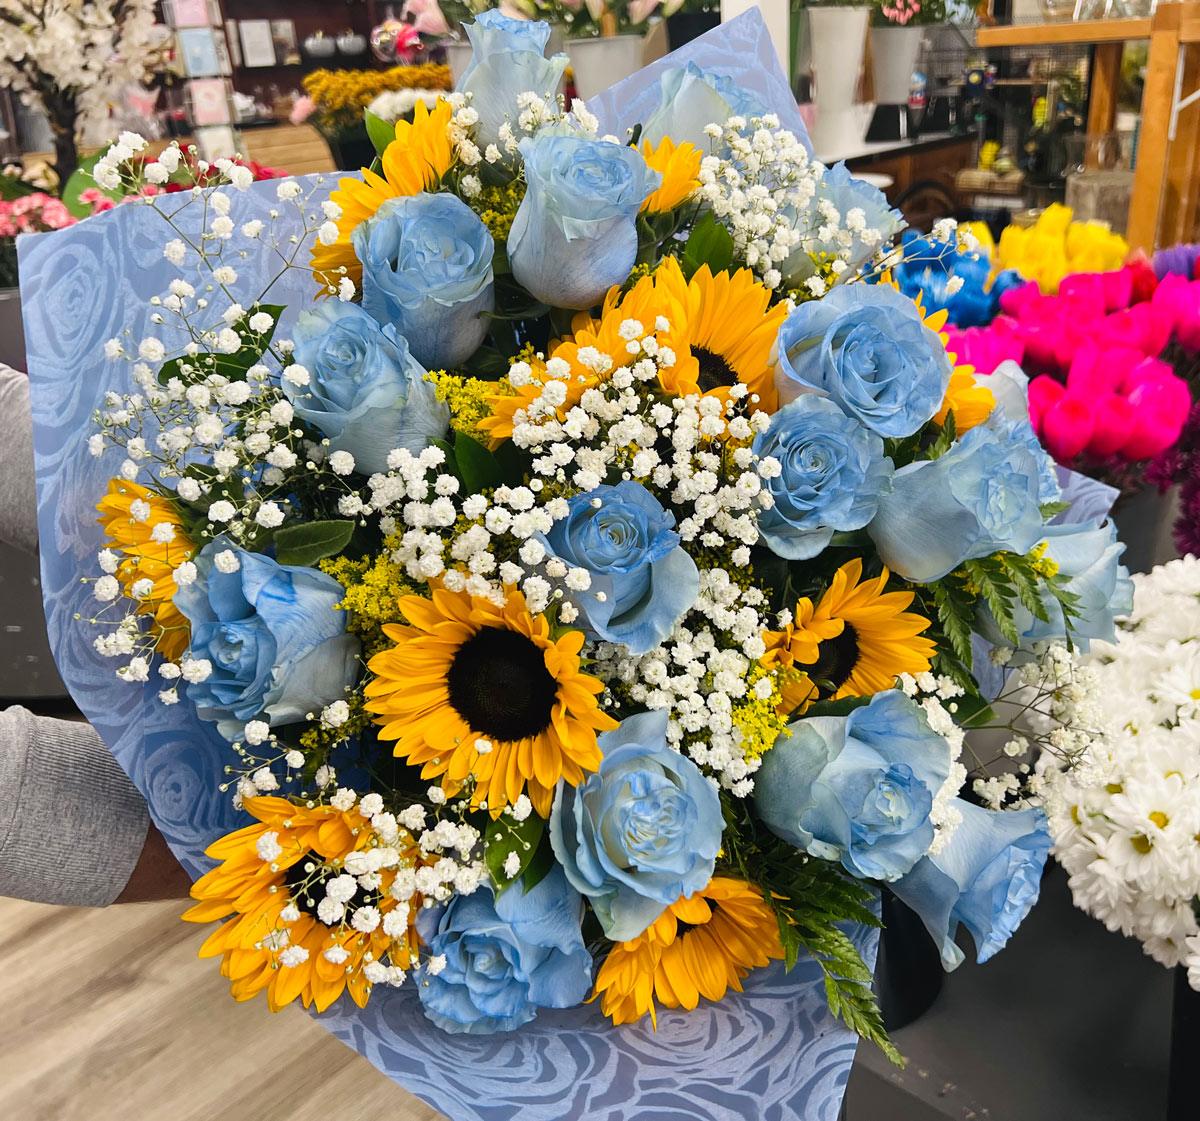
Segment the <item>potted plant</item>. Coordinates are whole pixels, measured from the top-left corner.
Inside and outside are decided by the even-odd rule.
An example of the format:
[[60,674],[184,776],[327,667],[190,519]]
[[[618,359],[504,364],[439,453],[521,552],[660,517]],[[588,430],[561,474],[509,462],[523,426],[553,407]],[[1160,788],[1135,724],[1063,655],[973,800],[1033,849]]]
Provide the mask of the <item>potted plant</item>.
[[844,143],[848,136],[859,136],[861,126],[854,107],[862,65],[869,19],[872,5],[838,0],[811,0],[806,4],[813,82],[813,100],[815,112],[812,140],[817,151]]
[[882,0],[873,10],[870,33],[874,90],[876,109],[866,137],[871,140],[900,139],[908,135],[907,112],[911,83],[927,28],[944,22],[946,15],[944,0]]
[[645,25],[659,8],[661,0],[563,0],[563,18],[567,26],[566,51],[570,58],[578,96],[585,98],[593,96],[638,71],[642,65]]

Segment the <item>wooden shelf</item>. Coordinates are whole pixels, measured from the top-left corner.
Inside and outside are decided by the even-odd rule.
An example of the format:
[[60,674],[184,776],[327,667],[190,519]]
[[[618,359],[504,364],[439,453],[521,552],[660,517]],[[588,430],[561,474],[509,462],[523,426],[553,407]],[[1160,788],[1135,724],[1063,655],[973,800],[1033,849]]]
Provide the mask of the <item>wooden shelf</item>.
[[1122,42],[1150,38],[1151,18],[1144,17],[1082,21],[1069,21],[1035,24],[1022,24],[976,29],[976,44],[982,48],[1014,47]]

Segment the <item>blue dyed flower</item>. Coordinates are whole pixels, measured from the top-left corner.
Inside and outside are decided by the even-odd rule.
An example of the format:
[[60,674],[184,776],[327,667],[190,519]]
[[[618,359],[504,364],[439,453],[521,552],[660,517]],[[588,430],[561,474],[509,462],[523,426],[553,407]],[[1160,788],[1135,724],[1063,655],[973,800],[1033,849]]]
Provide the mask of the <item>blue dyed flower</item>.
[[337,300],[324,300],[300,315],[294,333],[296,361],[310,372],[310,383],[302,388],[283,378],[282,388],[298,415],[330,439],[330,450],[350,452],[359,471],[366,474],[386,471],[388,452],[401,447],[417,453],[446,432],[449,419],[448,407],[439,401],[423,367],[410,355],[408,345],[391,324],[384,327],[358,305]]
[[600,639],[624,644],[631,654],[644,654],[663,640],[699,594],[699,575],[694,561],[681,545],[673,517],[642,484],[626,480],[616,485],[604,485],[570,500],[568,517],[560,520],[542,540],[548,550],[573,568],[585,569],[592,577],[588,589],[569,593],[590,632]]
[[606,936],[616,942],[638,937],[672,902],[701,890],[712,877],[724,825],[718,793],[693,762],[667,744],[668,714],[662,710],[629,716],[614,730],[597,737],[604,758],[599,769],[574,788],[559,783],[550,820],[550,835],[554,852],[571,884],[588,897]]
[[427,1017],[444,1030],[456,1034],[488,1034],[511,1031],[534,1019],[538,1008],[568,1008],[582,1003],[591,985],[592,961],[580,933],[583,905],[580,895],[568,884],[561,869],[555,868],[528,892],[516,882],[495,899],[489,886],[480,887],[472,895],[455,897],[448,905],[420,911],[415,923],[430,956],[445,955],[446,965],[440,973],[423,972],[417,991]]
[[363,266],[363,308],[382,324],[392,324],[405,339],[414,357],[429,370],[459,366],[479,348],[489,327],[487,316],[494,308],[493,238],[477,215],[463,202],[449,193],[423,194],[386,200],[373,217],[352,232],[353,248]]
[[[834,227],[842,231],[851,229],[847,219],[852,210],[862,213],[862,222],[851,235],[848,245],[840,240],[810,242],[794,252],[781,267],[784,279],[794,287],[814,273],[813,252],[840,256],[849,266],[844,276],[849,277],[870,260],[880,248],[888,245],[905,224],[902,214],[891,206],[883,192],[873,185],[855,177],[841,162],[826,170],[807,209],[794,223],[809,239],[828,222],[821,209],[824,204],[832,204],[839,217]],[[863,236],[866,231],[872,231],[868,237]]]
[[755,805],[764,823],[777,835],[818,858],[839,862],[855,877],[892,881],[905,874],[926,854],[935,834],[930,815],[934,798],[950,773],[951,759],[948,743],[931,729],[920,706],[895,689],[873,695],[869,703],[844,717],[812,717],[793,722],[765,756],[755,783]]
[[[212,671],[205,681],[188,685],[188,697],[200,718],[215,722],[222,735],[231,740],[239,738],[247,721],[259,718],[274,726],[296,723],[343,696],[358,674],[359,640],[346,633],[346,614],[338,608],[345,590],[332,578],[314,569],[281,565],[263,554],[241,550],[222,537],[208,544],[195,559],[199,579],[176,592],[175,603],[192,627],[188,658],[209,661]],[[225,572],[215,567],[214,557],[230,549],[240,564],[235,572]]]
[[1021,422],[980,425],[966,433],[946,454],[936,460],[915,462],[895,472],[892,492],[883,497],[868,531],[886,565],[906,579],[924,583],[941,578],[964,561],[1004,550],[1025,554],[1043,537],[1044,525],[1040,507],[1045,482],[1042,473],[1044,453],[1024,439]]
[[813,558],[828,545],[835,531],[860,529],[874,517],[880,495],[888,489],[893,469],[892,461],[885,456],[883,441],[827,399],[807,393],[775,412],[768,429],[757,436],[752,447],[758,457],[778,460],[781,472],[764,483],[774,505],[759,512],[758,522],[763,541],[777,556],[792,560]]
[[1044,813],[1039,809],[1016,811],[990,811],[956,798],[953,803],[963,818],[939,854],[922,859],[904,878],[892,885],[893,893],[918,914],[939,947],[945,969],[955,969],[965,957],[953,938],[959,925],[965,925],[976,945],[978,963],[984,963],[1003,948],[1038,899],[1043,870],[1051,842]]
[[910,436],[935,415],[944,397],[952,368],[939,336],[925,327],[913,302],[890,287],[855,283],[834,288],[825,298],[802,304],[781,324],[776,384],[784,403],[806,392],[817,392],[832,399],[846,413],[883,437]]
[[629,275],[637,255],[636,217],[643,202],[657,187],[661,176],[649,169],[639,151],[629,146],[578,137],[545,133],[521,141],[527,188],[512,225],[507,244],[513,275],[535,298],[554,307],[583,309],[597,304],[611,286],[622,283]]
[[[1039,593],[1046,620],[1038,619],[1022,603],[1014,605],[1014,622],[1020,637],[1021,650],[1026,651],[1035,643],[1069,638],[1085,653],[1093,640],[1115,641],[1115,619],[1129,614],[1133,605],[1133,585],[1127,569],[1119,563],[1126,546],[1118,540],[1115,525],[1109,520],[1076,524],[1049,525],[1044,529],[1045,556],[1056,565],[1059,575],[1066,578],[1065,590],[1078,598],[1068,627],[1060,601],[1044,590]],[[980,619],[979,632],[995,644],[1007,644],[992,616],[985,611]]]
[[[913,299],[920,297],[927,313],[946,310],[951,323],[959,327],[983,326],[989,324],[998,312],[1000,296],[1009,288],[1023,282],[1015,270],[1005,270],[991,281],[991,263],[987,255],[977,251],[961,250],[956,244],[919,235],[907,230],[902,241],[904,257],[892,267],[892,275],[903,293]],[[950,289],[952,277],[961,284],[953,293]]]
[[457,85],[457,90],[472,95],[471,107],[479,114],[475,139],[482,146],[499,142],[500,129],[506,123],[515,123],[519,115],[518,95],[531,91],[550,103],[554,102],[569,59],[564,53],[545,59],[544,53],[551,32],[548,23],[508,18],[495,8],[478,15],[474,22],[465,26],[472,48],[472,57]]
[[689,63],[666,69],[658,81],[660,93],[659,104],[644,122],[643,137],[656,146],[667,135],[677,143],[691,142],[705,152],[710,150],[712,142],[703,130],[710,124],[723,125],[732,115],[748,118],[764,116],[768,111],[756,94],[736,82],[730,75]]

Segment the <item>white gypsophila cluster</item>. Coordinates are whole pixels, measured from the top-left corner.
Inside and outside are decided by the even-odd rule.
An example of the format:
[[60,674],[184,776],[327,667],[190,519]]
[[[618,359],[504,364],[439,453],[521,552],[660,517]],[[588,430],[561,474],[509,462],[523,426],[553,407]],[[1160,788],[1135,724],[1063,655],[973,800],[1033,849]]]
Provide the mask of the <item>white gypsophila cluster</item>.
[[1185,962],[1191,986],[1200,990],[1200,930],[1194,908],[1200,893],[1200,559],[1187,557],[1135,577],[1134,613],[1121,623],[1117,644],[1095,643],[1088,659],[1098,678],[1098,704],[1107,723],[1105,736],[1094,739],[1077,767],[1067,771],[1050,763],[1044,769],[1042,793],[1049,816],[1056,858],[1067,870],[1075,903],[1114,930],[1140,939],[1147,953],[1168,968]]
[[946,741],[950,757],[949,775],[934,796],[930,817],[936,832],[928,853],[935,855],[946,846],[962,819],[961,813],[953,804],[967,779],[967,770],[961,759],[965,738],[964,730],[956,723],[954,716],[958,709],[957,699],[965,691],[952,678],[927,672],[917,675],[903,674],[897,679],[900,689],[920,705],[932,730]]
[[65,125],[64,108],[72,104],[83,126],[102,127],[113,105],[121,102],[126,86],[140,83],[146,78],[155,21],[155,0],[0,0],[0,84],[18,93],[24,105],[45,111],[52,121]]
[[700,591],[696,602],[663,644],[643,656],[633,656],[620,644],[599,643],[594,654],[604,679],[623,690],[635,705],[669,712],[668,741],[718,778],[719,784],[740,798],[750,796],[761,759],[746,752],[735,718],[735,708],[753,688],[765,689],[764,698],[771,694],[771,682],[765,678],[752,684],[749,673],[765,650],[762,635],[769,617],[766,596],[759,588],[740,588],[723,568],[700,571]]

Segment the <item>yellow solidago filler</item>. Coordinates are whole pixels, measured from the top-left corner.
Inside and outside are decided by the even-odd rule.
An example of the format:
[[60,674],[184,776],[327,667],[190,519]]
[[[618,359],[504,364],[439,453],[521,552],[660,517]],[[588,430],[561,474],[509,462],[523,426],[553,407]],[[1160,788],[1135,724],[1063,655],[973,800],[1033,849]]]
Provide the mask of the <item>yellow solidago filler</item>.
[[660,186],[643,202],[642,211],[650,214],[665,213],[675,209],[693,196],[699,187],[699,173],[703,152],[692,143],[685,141],[677,145],[668,137],[664,137],[655,148],[649,141],[643,142],[641,150],[647,165],[662,176]]
[[499,245],[507,242],[513,220],[524,196],[525,186],[524,181],[514,181],[504,184],[483,186],[479,194],[467,201]]
[[[248,798],[244,805],[256,823],[218,839],[205,852],[220,863],[192,886],[191,895],[198,902],[181,916],[194,923],[223,922],[199,949],[200,957],[222,957],[221,973],[230,980],[233,998],[244,1002],[265,991],[269,1008],[276,1012],[296,999],[323,1012],[346,991],[360,1008],[365,1006],[371,987],[363,972],[364,963],[389,955],[391,964],[408,969],[416,959],[418,944],[411,922],[398,939],[385,933],[382,922],[369,934],[362,934],[346,920],[329,926],[315,915],[325,881],[341,872],[341,862],[353,851],[367,849],[375,836],[356,806],[344,812],[327,805],[302,806],[279,797]],[[379,889],[370,902],[384,916],[400,905],[388,890],[398,871],[395,865],[381,869]],[[412,869],[419,861],[419,851],[405,830],[393,846],[401,852],[401,865]],[[408,901],[413,916],[420,910],[419,898]]]
[[784,957],[776,917],[756,886],[737,879],[716,875],[704,889],[669,906],[641,936],[614,946],[598,971],[593,998],[600,998],[602,1011],[616,1024],[633,1023],[648,1013],[657,1027],[656,1006],[694,1010],[702,999],[720,1001],[730,989],[740,992],[747,973]]
[[896,677],[904,672],[915,675],[928,671],[936,644],[921,634],[931,625],[928,619],[906,610],[914,601],[913,591],[885,592],[889,576],[886,567],[877,579],[862,580],[862,559],[855,558],[839,568],[816,606],[807,596],[798,601],[792,622],[779,632],[765,632],[763,637],[768,649],[761,660],[765,666],[804,667],[812,681],[826,686],[819,699],[839,699],[850,696],[867,696],[894,687]]
[[395,645],[371,658],[368,668],[375,678],[365,686],[366,706],[381,726],[380,739],[395,741],[395,754],[421,769],[423,779],[441,777],[442,787],[451,798],[467,787],[471,804],[497,817],[526,790],[539,816],[548,817],[557,782],[577,785],[602,762],[596,733],[616,728],[618,722],[600,710],[598,699],[604,682],[581,671],[582,631],[568,630],[555,636],[545,615],[531,615],[521,591],[510,587],[504,605],[434,585],[431,598],[407,595],[398,604],[407,625],[385,625],[384,632]]
[[[188,621],[174,605],[173,598],[177,589],[173,574],[177,567],[194,556],[196,547],[182,532],[182,521],[174,504],[144,486],[113,477],[106,494],[97,507],[107,538],[107,545],[123,556],[116,573],[126,595],[131,595],[133,585],[144,578],[152,582],[151,594],[139,600],[138,612],[153,616],[153,630],[158,650],[169,660],[177,660],[187,648],[190,633]],[[156,526],[170,526],[172,535],[170,541],[156,541],[152,536]]]
[[1044,579],[1049,580],[1058,574],[1059,566],[1053,558],[1047,555],[1048,542],[1043,541],[1032,549],[1028,555],[1034,571]]
[[399,541],[388,537],[381,552],[372,556],[356,559],[341,557],[328,558],[319,562],[320,569],[340,583],[345,591],[339,607],[350,613],[348,629],[362,638],[368,654],[389,645],[382,632],[385,625],[403,619],[400,608],[400,601],[416,592],[416,587],[401,565],[390,559]]
[[[760,663],[752,667],[747,680],[748,688],[747,695],[734,703],[730,714],[733,724],[741,732],[741,749],[746,758],[759,757],[773,746],[788,723],[787,716],[791,709],[784,709],[784,700],[781,690],[784,674],[770,670]],[[767,681],[772,689],[764,696],[760,696],[754,687],[762,681]]]
[[506,380],[487,380],[438,371],[427,374],[427,379],[434,384],[437,399],[447,404],[450,411],[452,427],[457,431],[462,432],[481,442],[487,442],[489,436],[480,427],[481,423],[493,414],[489,399],[509,388]]
[[395,127],[395,138],[381,156],[382,176],[367,169],[362,169],[362,179],[343,178],[329,198],[342,209],[337,221],[338,238],[330,244],[315,243],[312,250],[311,268],[325,295],[335,291],[343,275],[361,287],[362,270],[350,240],[353,232],[360,224],[373,216],[384,202],[391,198],[413,196],[437,185],[453,163],[455,153],[448,133],[453,111],[448,102],[440,98],[432,111],[422,102],[417,102],[412,122],[398,121]]
[[407,89],[449,91],[454,87],[450,67],[440,64],[422,64],[413,66],[398,66],[385,71],[371,70],[339,70],[318,69],[303,78],[304,91],[313,99],[321,123],[330,127],[350,127],[360,123],[363,111],[379,94]]

